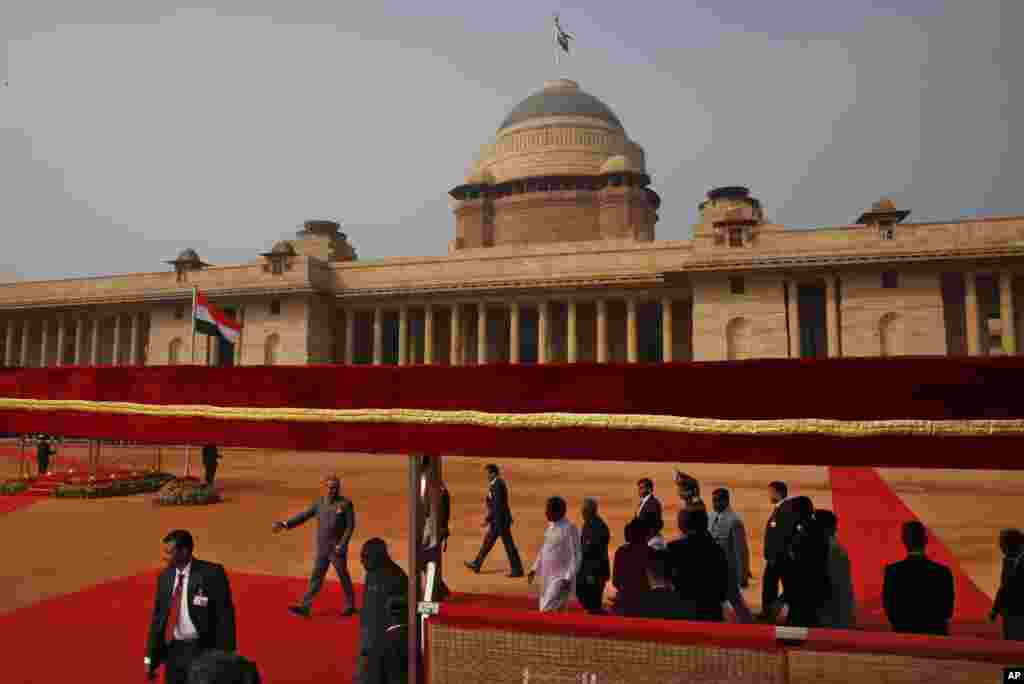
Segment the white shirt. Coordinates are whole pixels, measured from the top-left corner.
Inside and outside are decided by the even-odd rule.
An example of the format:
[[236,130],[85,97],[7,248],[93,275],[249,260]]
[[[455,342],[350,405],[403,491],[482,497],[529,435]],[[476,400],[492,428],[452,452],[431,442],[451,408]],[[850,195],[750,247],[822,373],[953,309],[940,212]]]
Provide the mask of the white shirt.
[[[173,638],[177,640],[191,640],[199,638],[198,630],[190,619],[188,608],[188,585],[191,567],[191,560],[188,565],[183,569],[176,571],[175,582],[179,581],[177,576],[181,575],[181,597],[178,605],[176,608],[179,612],[179,618],[173,632]],[[172,597],[175,585],[172,583]]]
[[639,516],[641,511],[642,511],[645,504],[653,495],[653,493],[645,496],[641,499],[636,515]]
[[[541,580],[540,611],[563,610],[568,604],[568,598],[575,591],[575,581],[582,563],[582,555],[579,529],[566,518],[550,523],[546,531],[543,545],[531,570]],[[562,582],[568,582],[567,591],[558,591]]]

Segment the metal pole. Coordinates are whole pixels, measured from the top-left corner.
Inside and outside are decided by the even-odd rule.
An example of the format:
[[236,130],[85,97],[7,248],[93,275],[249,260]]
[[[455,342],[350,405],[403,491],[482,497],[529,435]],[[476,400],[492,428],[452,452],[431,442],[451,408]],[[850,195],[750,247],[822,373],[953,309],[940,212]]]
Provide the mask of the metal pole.
[[31,476],[31,470],[25,458],[25,441],[23,435],[19,435],[19,460],[20,464],[19,469],[19,473],[23,475],[26,479]]
[[[431,513],[430,528],[430,535],[432,544],[439,545],[440,535],[442,531],[440,527],[441,491],[442,480],[441,475],[441,456],[432,454],[429,458],[428,473],[428,480],[430,487],[428,491],[429,501],[429,509]],[[443,580],[443,553],[438,553],[436,563],[435,584],[438,588]]]
[[422,506],[419,488],[420,482],[420,455],[409,454],[409,522],[408,545],[409,556],[408,571],[408,683],[413,684],[423,684],[424,680],[421,672],[419,653],[420,647],[419,630],[420,625],[418,607],[419,597],[419,569],[422,523],[420,522],[422,514]]

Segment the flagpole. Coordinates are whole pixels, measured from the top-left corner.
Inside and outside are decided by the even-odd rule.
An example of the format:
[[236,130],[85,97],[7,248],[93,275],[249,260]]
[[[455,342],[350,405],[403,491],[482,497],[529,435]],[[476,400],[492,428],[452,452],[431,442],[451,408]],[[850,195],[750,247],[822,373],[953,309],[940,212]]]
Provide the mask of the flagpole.
[[192,332],[191,355],[192,365],[195,365],[195,348],[196,326],[196,314],[197,292],[197,287],[193,284],[192,293]]

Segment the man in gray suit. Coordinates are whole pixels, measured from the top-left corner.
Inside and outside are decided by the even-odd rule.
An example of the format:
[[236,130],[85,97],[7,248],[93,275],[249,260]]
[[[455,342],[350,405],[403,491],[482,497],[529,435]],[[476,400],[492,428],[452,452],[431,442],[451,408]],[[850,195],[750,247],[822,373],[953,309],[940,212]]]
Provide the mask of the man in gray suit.
[[347,551],[356,523],[354,507],[349,499],[340,495],[340,479],[332,474],[322,479],[323,496],[312,504],[308,509],[286,521],[275,522],[272,529],[275,533],[298,526],[315,517],[318,522],[316,557],[308,589],[300,605],[290,607],[289,612],[304,617],[309,617],[313,599],[320,591],[329,566],[334,565],[346,597],[346,605],[341,616],[351,616],[356,612],[353,586],[347,567]]
[[709,530],[716,543],[725,551],[729,566],[730,578],[727,600],[732,604],[738,622],[749,623],[754,620],[740,589],[747,587],[750,577],[750,559],[745,528],[742,520],[730,505],[730,493],[726,488],[715,489],[712,495],[713,510],[709,515]]

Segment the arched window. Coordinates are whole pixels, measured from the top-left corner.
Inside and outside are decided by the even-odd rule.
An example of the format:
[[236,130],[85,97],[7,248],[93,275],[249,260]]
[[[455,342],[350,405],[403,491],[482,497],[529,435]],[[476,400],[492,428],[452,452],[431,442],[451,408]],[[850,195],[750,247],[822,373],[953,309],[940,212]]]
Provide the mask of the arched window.
[[280,344],[280,338],[276,333],[270,335],[266,338],[264,350],[264,365],[274,365],[277,363]]
[[181,363],[181,359],[183,343],[180,338],[175,338],[169,343],[168,360],[168,365],[178,365]]
[[890,312],[880,318],[878,331],[879,339],[879,351],[881,357],[904,355],[904,324],[903,317],[895,313]]
[[753,339],[750,321],[746,318],[738,317],[730,320],[725,328],[726,346],[726,357],[729,360],[753,358]]

